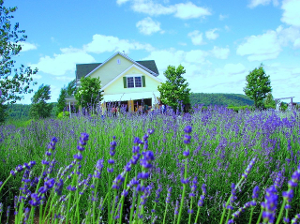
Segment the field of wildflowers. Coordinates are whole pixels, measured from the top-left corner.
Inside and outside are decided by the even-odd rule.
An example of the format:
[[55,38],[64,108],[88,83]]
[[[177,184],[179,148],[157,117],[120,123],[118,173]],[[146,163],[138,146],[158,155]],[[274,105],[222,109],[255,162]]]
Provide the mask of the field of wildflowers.
[[246,111],[239,113],[220,107],[210,107],[203,111],[200,106],[194,109],[194,113],[185,115],[173,114],[163,115],[157,112],[146,115],[124,114],[117,117],[79,116],[62,120],[46,120],[33,122],[26,127],[17,128],[12,125],[0,126],[0,220],[4,223],[33,223],[115,223],[274,223],[300,223],[300,190],[298,183],[300,176],[300,111],[281,112],[277,111]]

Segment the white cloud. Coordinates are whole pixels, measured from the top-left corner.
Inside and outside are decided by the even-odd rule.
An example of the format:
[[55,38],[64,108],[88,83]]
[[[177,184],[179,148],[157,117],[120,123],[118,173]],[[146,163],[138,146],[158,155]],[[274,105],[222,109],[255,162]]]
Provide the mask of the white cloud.
[[143,50],[150,51],[154,49],[150,44],[142,44],[138,42],[132,41],[131,43],[129,40],[123,39],[119,39],[118,37],[101,35],[96,33],[93,37],[93,41],[89,43],[83,47],[85,51],[100,54],[98,53],[111,52],[115,52],[120,51],[120,52],[124,51],[127,53],[131,50]]
[[298,0],[283,0],[282,5],[282,7],[281,7],[284,11],[282,16],[281,21],[285,23],[293,26],[300,27],[300,15],[299,11],[300,7],[300,1]]
[[214,39],[218,38],[219,34],[215,33],[218,29],[216,28],[214,29],[212,29],[205,32],[206,38],[210,40],[216,40]]
[[220,14],[219,16],[219,20],[221,20],[221,21],[229,17],[230,16],[226,15]]
[[184,61],[189,63],[202,64],[206,62],[206,61],[205,57],[208,56],[208,53],[204,51],[200,50],[192,50],[190,51],[185,53]]
[[66,81],[70,82],[70,81],[74,80],[75,77],[62,76],[58,76],[54,78],[57,80]]
[[166,7],[161,4],[155,3],[151,0],[132,0],[132,8],[135,12],[144,13],[152,16],[157,15],[165,15],[174,13],[176,10],[177,9],[173,6],[170,6]]
[[268,5],[272,2],[274,6],[278,6],[279,5],[279,1],[277,0],[250,0],[250,3],[248,5],[249,8],[254,8],[258,6],[259,5]]
[[33,79],[34,80],[38,80],[42,78],[42,76],[37,73],[38,74],[35,74],[31,76]]
[[243,56],[248,55],[248,60],[251,61],[260,61],[277,58],[281,50],[281,47],[275,31],[267,31],[265,34],[256,36],[252,35],[252,36],[246,38],[246,42],[238,46],[236,53],[239,55]]
[[117,4],[120,5],[121,5],[129,1],[130,0],[117,0]]
[[36,67],[42,72],[57,76],[61,76],[65,74],[67,72],[73,72],[75,71],[76,63],[91,63],[96,61],[93,57],[82,50],[80,49],[76,49],[71,47],[69,48],[64,48],[59,50],[61,50],[61,54],[54,54],[54,57],[46,56],[40,58],[38,63],[37,64],[33,64],[30,66],[35,67]]
[[[164,6],[164,5],[157,3],[152,0],[131,0],[132,6],[133,11],[141,13],[144,13],[152,16],[174,14],[175,17],[182,19],[190,19],[204,17],[212,14],[211,13],[210,10],[206,8],[197,6],[191,2],[177,4]],[[130,1],[128,0],[117,0],[117,3],[120,5],[125,2]],[[163,1],[164,4],[168,4],[170,2],[168,1]]]
[[22,48],[22,52],[29,51],[29,50],[33,50],[37,49],[37,45],[26,42],[19,42],[19,44],[20,44]]
[[297,39],[296,39],[294,43],[294,47],[299,48],[300,48],[300,38],[299,38]]
[[175,5],[176,9],[175,17],[177,17],[183,19],[189,19],[202,17],[206,16],[211,15],[211,13],[207,8],[199,7],[195,5],[191,2],[186,2],[188,3],[183,3],[177,4]]
[[148,17],[144,19],[138,22],[137,22],[136,26],[139,30],[140,33],[147,35],[152,35],[150,34],[155,33],[161,31],[162,34],[163,32],[160,27],[160,23],[158,22],[153,21],[150,17]]
[[227,59],[229,55],[230,51],[230,49],[228,48],[222,48],[215,46],[214,47],[210,52],[213,57],[220,59]]
[[201,45],[206,44],[203,40],[203,33],[201,33],[197,30],[194,31],[189,33],[188,32],[188,37],[190,37],[192,41],[193,44],[196,45]]
[[245,66],[243,64],[239,63],[237,64],[227,64],[224,66],[224,70],[229,74],[240,74],[245,72],[246,70]]
[[230,29],[229,26],[225,25],[224,28],[227,32],[231,30]]
[[295,47],[295,43],[294,42],[299,38],[300,34],[300,29],[296,29],[298,28],[292,26],[284,29],[283,26],[279,26],[276,30],[280,44],[283,46],[287,46],[290,42],[294,44]]

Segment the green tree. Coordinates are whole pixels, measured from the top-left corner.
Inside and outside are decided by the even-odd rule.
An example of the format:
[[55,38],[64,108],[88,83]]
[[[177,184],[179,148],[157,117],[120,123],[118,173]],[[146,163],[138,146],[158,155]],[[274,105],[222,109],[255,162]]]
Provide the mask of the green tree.
[[[33,89],[29,89],[31,84],[37,84],[33,82],[32,75],[37,73],[37,69],[33,70],[29,67],[26,67],[22,64],[19,69],[15,68],[16,61],[14,60],[21,50],[22,50],[21,43],[27,39],[27,37],[24,30],[19,30],[19,23],[14,24],[16,25],[11,24],[12,19],[15,17],[10,14],[17,10],[17,7],[7,8],[4,5],[4,1],[0,0],[0,67],[0,88],[2,91],[2,95],[0,105],[0,110],[5,111],[7,107],[6,105],[14,103],[18,100],[22,99],[22,95],[27,93],[31,93]],[[2,115],[0,119],[0,123],[4,121],[5,117],[3,113],[1,113]]]
[[76,90],[76,80],[75,79],[73,80],[69,83],[68,84],[66,88],[67,92],[68,95],[71,96],[75,94]]
[[268,93],[264,103],[266,109],[267,107],[267,109],[270,108],[276,109],[276,102],[273,97],[271,93]]
[[76,81],[75,79],[68,83],[67,87],[64,86],[61,90],[60,93],[58,100],[57,106],[53,109],[55,109],[55,116],[58,116],[59,113],[63,112],[66,106],[66,97],[74,95],[74,94],[76,91]]
[[85,78],[83,76],[80,80],[80,85],[77,89],[74,96],[75,96],[75,98],[78,102],[78,104],[84,108],[88,108],[95,105],[95,103],[97,103],[103,99],[101,92],[101,82],[99,78],[93,78],[89,77]]
[[189,104],[190,102],[190,90],[188,87],[189,83],[185,81],[187,80],[181,76],[186,73],[186,71],[182,65],[180,65],[176,68],[175,66],[168,66],[167,70],[163,73],[167,79],[167,81],[159,86],[158,85],[158,90],[160,93],[160,99],[162,103],[170,106],[175,110],[180,107],[181,103],[185,105]]
[[270,76],[266,75],[262,64],[261,64],[259,68],[256,68],[252,71],[246,77],[246,81],[247,83],[245,88],[244,89],[245,94],[251,99],[254,101],[254,104],[256,108],[261,108],[263,105],[263,100],[266,96],[266,95],[272,91],[270,79]]
[[58,99],[58,103],[56,109],[56,117],[60,112],[64,111],[64,110],[66,106],[66,98],[68,94],[67,93],[67,89],[64,87],[63,87],[60,92],[59,98]]
[[32,104],[30,110],[30,117],[34,119],[45,118],[50,117],[53,105],[46,102],[46,101],[51,99],[50,94],[51,93],[49,85],[41,85],[31,100],[32,100]]

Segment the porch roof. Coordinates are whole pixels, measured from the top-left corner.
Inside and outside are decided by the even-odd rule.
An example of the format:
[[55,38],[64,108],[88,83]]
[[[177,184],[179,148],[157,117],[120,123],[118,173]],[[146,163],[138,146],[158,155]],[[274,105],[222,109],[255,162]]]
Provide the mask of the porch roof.
[[[158,96],[159,98],[160,94],[158,91],[153,91],[155,92],[151,92],[127,93],[118,94],[108,95],[103,95],[103,100],[101,101],[110,102],[122,101],[137,100],[150,98],[154,98],[156,101]],[[156,102],[151,102],[154,103],[158,103]]]

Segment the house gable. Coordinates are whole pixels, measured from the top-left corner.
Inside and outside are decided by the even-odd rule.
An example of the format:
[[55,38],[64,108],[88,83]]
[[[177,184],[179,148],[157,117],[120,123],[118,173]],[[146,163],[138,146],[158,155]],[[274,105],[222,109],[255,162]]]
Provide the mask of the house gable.
[[100,77],[101,85],[104,86],[111,81],[121,73],[133,64],[132,62],[118,54],[108,60],[104,63],[101,64],[85,76],[86,77],[96,78]]
[[[133,64],[128,68],[104,86],[103,86],[101,90],[103,90],[105,95],[113,94],[126,93],[149,92],[157,91],[157,87],[161,82],[160,80],[148,72],[144,70],[137,66],[137,65]],[[133,88],[124,88],[124,81],[123,77],[133,77],[135,76],[144,76],[145,86]]]

